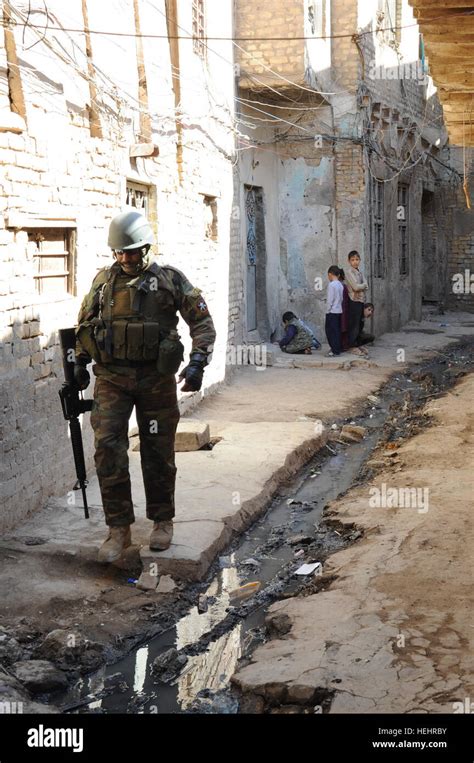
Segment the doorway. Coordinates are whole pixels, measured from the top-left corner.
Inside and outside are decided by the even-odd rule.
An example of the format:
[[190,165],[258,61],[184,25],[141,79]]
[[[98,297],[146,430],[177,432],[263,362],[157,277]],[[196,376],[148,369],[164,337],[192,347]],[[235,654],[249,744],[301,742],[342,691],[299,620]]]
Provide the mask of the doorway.
[[247,332],[258,331],[260,340],[264,341],[269,339],[269,325],[267,309],[267,293],[266,278],[267,260],[263,195],[263,188],[255,186],[244,186],[246,223],[247,228],[246,239],[246,322]]

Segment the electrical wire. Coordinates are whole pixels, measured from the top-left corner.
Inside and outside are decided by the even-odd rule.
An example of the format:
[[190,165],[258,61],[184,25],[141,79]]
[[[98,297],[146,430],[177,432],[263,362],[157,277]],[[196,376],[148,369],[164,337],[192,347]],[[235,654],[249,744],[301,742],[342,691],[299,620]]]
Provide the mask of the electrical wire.
[[[262,37],[258,36],[244,37],[207,36],[206,39],[214,41],[227,41],[231,42],[240,41],[284,41],[289,42],[301,40],[335,39],[348,38],[352,37],[354,33],[346,33],[342,34],[318,36],[308,35],[299,35],[290,37],[286,36],[272,36]],[[148,39],[162,39],[195,40],[194,36],[170,35],[160,35],[149,33],[141,33],[140,35],[130,32],[115,32],[103,30],[97,30],[88,28],[88,33],[95,35],[121,37],[138,37]],[[460,13],[456,13],[424,19],[423,23],[430,23],[434,21],[450,18],[455,19],[473,15],[474,11],[471,10]],[[378,29],[377,32],[393,31],[411,28],[420,26],[416,21],[410,24],[393,26]],[[84,33],[84,29],[68,27],[56,27],[50,26],[49,28],[53,30],[57,29],[63,31],[71,33]],[[34,28],[38,30],[43,30],[47,27],[29,24],[30,28]],[[356,33],[360,35],[373,34],[375,30],[369,30]],[[23,26],[25,22],[15,22],[11,25],[18,26]]]
[[[279,122],[286,125],[289,125],[290,129],[295,128],[299,129],[313,136],[313,132],[302,126],[284,119],[268,112],[266,112],[260,109],[257,109],[249,99],[241,99],[236,96],[235,100],[240,103],[242,103],[246,108],[250,108],[264,114],[268,117],[270,117],[269,121],[270,123]],[[74,61],[70,61],[66,59],[60,54],[55,50],[53,48],[53,52],[60,57],[63,62],[74,67],[79,75],[80,74],[86,80],[90,81],[90,79],[77,65]],[[322,95],[316,90],[311,89],[300,86],[296,83],[291,82],[277,73],[270,69],[270,67],[265,67],[274,74],[279,77],[283,80],[297,87],[303,91],[309,92],[313,95]],[[112,86],[114,88],[112,96],[115,101],[117,98],[117,88],[115,83],[106,75],[102,72],[94,65],[94,67],[100,74],[101,78],[105,79],[108,86]],[[138,109],[134,107],[129,103],[127,105],[129,108],[140,111],[146,111],[142,109],[138,100],[122,89],[122,92],[126,94],[128,98],[134,100],[138,105]],[[171,114],[167,115],[161,115],[153,113],[150,115],[159,119],[166,120],[170,120],[174,117]],[[228,63],[233,66],[233,62],[230,61],[211,49],[207,46],[211,52],[215,53],[215,54]],[[256,126],[249,123],[246,124],[240,119],[235,121],[237,124],[245,124],[245,126],[256,129]],[[334,140],[340,139],[343,140],[348,140],[347,136],[327,136]],[[265,89],[269,89],[274,91],[281,98],[281,92],[274,90],[264,83],[258,83],[262,84]],[[312,108],[314,109],[321,108],[321,104],[318,104],[318,106],[308,107],[300,110],[306,111]],[[78,45],[70,38],[69,38],[73,44],[79,49],[82,55],[86,55]],[[162,11],[152,4],[151,4],[153,8],[159,12],[162,16],[166,16],[162,12]],[[60,26],[56,27],[62,31],[67,32],[68,28]],[[261,121],[267,121],[255,116],[254,116],[250,118]],[[177,75],[173,72],[171,76],[178,76],[182,78],[181,72]],[[180,110],[175,107],[174,114],[175,119],[176,117],[176,112]],[[241,46],[236,45],[241,51],[246,52]],[[219,108],[222,108],[222,105],[217,103],[214,98],[214,101]],[[38,28],[34,25],[30,24],[28,25],[33,29]],[[45,35],[38,41],[45,42]],[[183,127],[188,127],[192,130],[192,126],[189,126],[183,123]],[[285,134],[282,136],[277,136],[280,140],[284,138]],[[415,148],[415,145],[410,152],[410,157],[413,152]],[[404,166],[399,172],[402,172],[407,164],[407,161]],[[423,155],[416,160],[416,164],[421,159]],[[56,29],[52,25],[50,25],[50,29]],[[240,136],[239,131],[235,131],[236,134]],[[284,109],[286,106],[280,106],[278,107]],[[183,115],[181,111],[180,116],[182,120]],[[138,36],[136,35],[123,35],[126,36]],[[226,127],[230,127],[225,123],[223,123]],[[208,95],[210,89],[208,85]],[[296,101],[292,100],[292,102],[297,103]],[[194,80],[197,78],[191,78]],[[293,108],[288,106],[287,108]],[[214,114],[212,118],[215,118]],[[287,134],[289,131],[287,129]],[[20,15],[18,12],[18,16]],[[96,106],[99,104],[95,104]],[[149,113],[148,111],[145,113]],[[426,114],[426,107],[425,112]]]

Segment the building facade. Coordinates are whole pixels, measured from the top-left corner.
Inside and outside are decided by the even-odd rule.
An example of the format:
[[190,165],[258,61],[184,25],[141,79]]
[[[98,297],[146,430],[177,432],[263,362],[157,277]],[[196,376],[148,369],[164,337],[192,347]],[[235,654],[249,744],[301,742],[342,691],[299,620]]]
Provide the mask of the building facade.
[[[79,304],[98,268],[112,262],[107,245],[108,224],[114,215],[130,206],[145,212],[154,225],[159,261],[180,268],[205,295],[219,331],[212,361],[204,376],[207,390],[224,379],[227,332],[230,221],[233,201],[234,122],[234,73],[232,43],[228,40],[207,45],[206,36],[232,38],[233,12],[231,0],[189,0],[124,1],[74,0],[67,3],[51,0],[46,6],[41,2],[2,4],[3,25],[0,31],[0,275],[2,457],[0,529],[5,530],[45,503],[50,494],[62,494],[74,484],[72,453],[57,394],[63,376],[57,330],[75,324]],[[87,414],[83,430],[87,459],[92,459],[92,435]],[[189,336],[184,324],[181,335]]]
[[[428,75],[423,42],[407,0],[312,0],[272,5],[238,0],[236,37],[246,39],[238,45],[240,130],[247,136],[240,140],[239,185],[242,247],[241,260],[236,266],[244,298],[236,325],[241,341],[266,341],[279,335],[282,312],[290,308],[322,334],[327,269],[332,263],[345,267],[349,250],[359,251],[370,288],[368,297],[376,306],[373,330],[378,334],[398,328],[409,320],[420,320],[423,301],[442,307],[453,302],[449,273],[465,262],[466,247],[472,246],[472,218],[457,211],[462,206],[460,153],[449,145],[436,88]],[[455,263],[452,238],[458,230],[459,254]],[[231,309],[238,313],[239,296],[230,294]],[[472,294],[464,302],[472,304]]]

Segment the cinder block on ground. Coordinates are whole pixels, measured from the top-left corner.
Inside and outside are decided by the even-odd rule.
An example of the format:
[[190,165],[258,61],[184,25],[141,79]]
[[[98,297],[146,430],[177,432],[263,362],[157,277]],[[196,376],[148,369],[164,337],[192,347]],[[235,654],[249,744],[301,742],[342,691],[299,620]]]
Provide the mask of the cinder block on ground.
[[176,435],[175,444],[175,452],[183,452],[199,450],[210,441],[210,432],[209,425],[200,421],[190,420],[188,421],[184,420],[179,423]]

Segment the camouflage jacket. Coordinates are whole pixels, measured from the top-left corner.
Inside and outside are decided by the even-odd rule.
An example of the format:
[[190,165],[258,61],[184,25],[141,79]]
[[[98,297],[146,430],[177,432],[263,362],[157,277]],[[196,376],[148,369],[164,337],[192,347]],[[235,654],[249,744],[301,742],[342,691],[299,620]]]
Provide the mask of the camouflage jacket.
[[[159,322],[161,338],[176,330],[179,312],[189,327],[192,340],[192,352],[200,352],[207,356],[212,350],[216,335],[213,322],[201,291],[193,286],[181,271],[171,266],[160,266],[156,261],[152,261],[136,276],[131,276],[126,285],[130,290],[130,321]],[[112,266],[103,268],[96,274],[89,292],[83,300],[78,317],[76,353],[77,358],[89,361],[92,357],[100,362],[113,362],[107,359],[107,353],[111,356],[113,352],[110,342],[114,300],[114,282],[124,274],[116,261]],[[104,333],[106,355],[98,358],[91,348],[90,340],[93,336],[97,337],[100,330]]]

